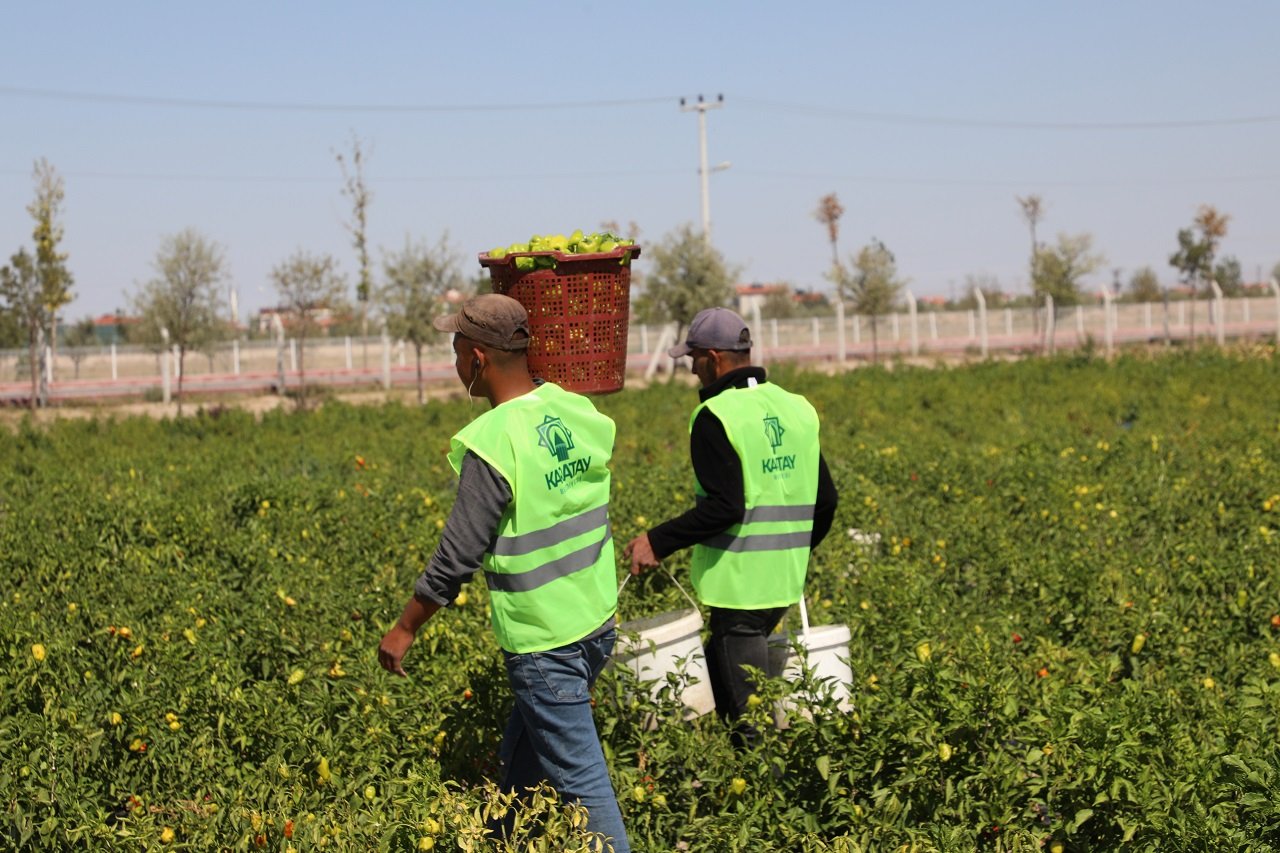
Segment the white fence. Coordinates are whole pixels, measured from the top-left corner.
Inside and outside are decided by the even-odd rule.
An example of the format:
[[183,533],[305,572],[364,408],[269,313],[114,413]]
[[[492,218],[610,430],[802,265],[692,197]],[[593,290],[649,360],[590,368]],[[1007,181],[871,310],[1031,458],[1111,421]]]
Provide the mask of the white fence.
[[[966,311],[920,311],[909,297],[907,310],[874,319],[853,314],[770,320],[750,317],[757,361],[864,361],[874,357],[969,355],[980,358],[999,352],[1025,353],[1079,348],[1088,344],[1107,354],[1123,344],[1201,339],[1223,343],[1229,339],[1280,339],[1280,286],[1262,297],[1132,304],[1106,299],[1096,304],[1065,307],[975,309]],[[206,352],[187,352],[183,388],[191,393],[280,392],[298,386],[303,365],[307,384],[371,388],[413,385],[417,376],[412,346],[385,338],[309,338],[302,353],[298,340],[227,341]],[[60,347],[54,359],[45,358],[42,392],[50,401],[145,396],[168,399],[178,384],[177,354],[134,345],[77,348]],[[628,369],[651,372],[663,364],[674,327],[633,324],[629,333]],[[26,350],[0,350],[0,403],[27,400],[31,392]],[[446,335],[423,352],[423,376],[430,382],[454,381],[453,353]]]

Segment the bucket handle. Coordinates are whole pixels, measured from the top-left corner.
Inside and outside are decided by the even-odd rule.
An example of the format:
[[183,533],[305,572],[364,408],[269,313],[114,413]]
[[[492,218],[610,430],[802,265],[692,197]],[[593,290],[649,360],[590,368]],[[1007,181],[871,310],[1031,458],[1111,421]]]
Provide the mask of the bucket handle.
[[[689,594],[675,577],[673,573],[664,566],[662,570],[675,584],[680,591],[691,604],[695,610],[699,609],[697,603]],[[630,572],[624,576],[623,580],[618,589],[618,595],[620,596],[624,588],[631,577]]]
[[810,640],[810,625],[807,613],[807,607],[805,597],[803,591],[799,603],[799,609],[801,618],[803,634],[807,646]]

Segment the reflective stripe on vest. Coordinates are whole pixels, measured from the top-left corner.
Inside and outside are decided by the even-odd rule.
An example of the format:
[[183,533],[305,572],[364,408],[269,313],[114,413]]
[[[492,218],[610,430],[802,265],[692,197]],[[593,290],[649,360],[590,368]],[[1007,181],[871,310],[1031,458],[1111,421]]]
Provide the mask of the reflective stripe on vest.
[[[693,548],[691,578],[704,604],[735,609],[759,609],[792,604],[801,597],[807,567],[817,489],[819,447],[817,414],[807,400],[767,382],[749,388],[729,388],[702,403],[690,418],[690,430],[701,408],[708,408],[719,420],[742,465],[745,511],[742,521]],[[699,482],[695,484],[697,493],[705,494]]]
[[546,651],[580,639],[603,625],[616,612],[616,573],[613,538],[608,516],[609,468],[615,429],[612,421],[597,411],[588,399],[546,382],[529,393],[500,404],[462,429],[454,438],[449,461],[458,469],[467,450],[476,454],[501,474],[511,488],[512,500],[502,514],[491,550],[484,557],[485,580],[490,592],[492,622],[500,647],[515,653]]
[[[811,537],[811,525],[814,514],[814,505],[776,505],[752,507],[746,511],[742,523],[719,535],[706,540],[702,544],[709,547],[733,552],[783,550],[800,547],[808,548]],[[797,522],[810,521],[809,529],[786,533],[750,533],[743,535],[740,530],[747,525],[759,522]]]
[[[492,590],[508,592],[525,592],[536,589],[555,580],[595,566],[599,561],[606,545],[612,542],[611,527],[606,520],[603,535],[597,542],[585,546],[560,557],[518,574],[503,573],[486,570],[485,576],[488,587]],[[556,540],[555,545],[564,540]]]

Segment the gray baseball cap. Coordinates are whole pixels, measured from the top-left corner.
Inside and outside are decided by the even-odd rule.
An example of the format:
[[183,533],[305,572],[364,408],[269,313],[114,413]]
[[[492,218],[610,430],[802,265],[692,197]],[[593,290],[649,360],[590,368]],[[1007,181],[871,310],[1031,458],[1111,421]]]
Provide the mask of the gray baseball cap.
[[741,317],[732,310],[720,307],[701,310],[690,324],[685,341],[668,349],[668,353],[671,357],[676,358],[687,355],[694,349],[705,349],[723,351],[749,351],[751,347],[751,338],[749,329]]
[[435,330],[461,334],[467,338],[506,351],[524,350],[529,346],[530,334],[527,311],[517,300],[502,294],[491,293],[480,295],[464,302],[457,313],[438,317],[433,320]]

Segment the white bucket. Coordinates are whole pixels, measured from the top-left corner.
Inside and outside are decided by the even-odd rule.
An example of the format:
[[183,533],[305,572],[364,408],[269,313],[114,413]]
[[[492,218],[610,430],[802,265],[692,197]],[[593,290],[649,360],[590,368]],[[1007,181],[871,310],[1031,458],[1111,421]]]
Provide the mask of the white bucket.
[[[796,634],[774,634],[769,639],[769,675],[797,682],[802,677],[802,660],[794,648],[794,643],[798,642],[815,679],[830,683],[839,711],[851,710],[850,693],[852,670],[848,663],[851,632],[847,625],[808,626],[807,632]],[[785,725],[786,712],[798,708],[800,698],[793,696],[777,713],[779,725]],[[800,714],[809,717],[808,709],[800,708]]]
[[703,623],[700,613],[695,607],[643,619],[630,621],[619,626],[614,658],[615,664],[628,667],[641,681],[651,682],[650,693],[655,699],[667,680],[667,674],[682,671],[688,681],[679,698],[687,708],[686,718],[700,716],[714,710],[715,705],[700,634]]

